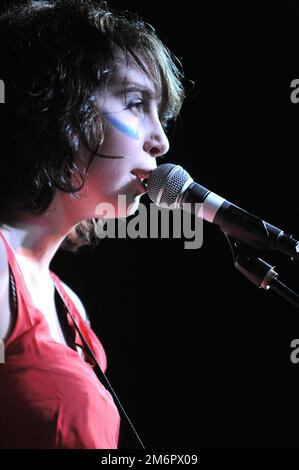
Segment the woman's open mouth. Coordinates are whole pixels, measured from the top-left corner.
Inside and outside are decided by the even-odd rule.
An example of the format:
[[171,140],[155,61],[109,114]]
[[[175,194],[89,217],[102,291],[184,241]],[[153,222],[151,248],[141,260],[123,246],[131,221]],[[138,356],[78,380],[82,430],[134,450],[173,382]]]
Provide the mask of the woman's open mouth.
[[147,181],[150,175],[152,170],[133,170],[131,173],[136,181],[140,183],[140,185],[145,189],[143,190],[147,191]]

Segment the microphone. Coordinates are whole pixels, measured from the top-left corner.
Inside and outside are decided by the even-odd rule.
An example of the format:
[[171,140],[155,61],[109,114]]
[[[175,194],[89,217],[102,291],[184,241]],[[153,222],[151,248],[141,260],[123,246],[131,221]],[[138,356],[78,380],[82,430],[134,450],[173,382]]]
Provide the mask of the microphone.
[[[269,250],[275,250],[283,253],[294,259],[299,259],[299,242],[290,235],[285,234],[282,230],[264,221],[258,217],[246,211],[226,200],[197,183],[195,183],[187,171],[178,165],[166,163],[159,166],[152,172],[147,182],[147,189],[150,199],[158,206],[173,209],[179,208],[186,209],[190,211],[197,216],[211,223],[218,225],[223,233],[237,241],[240,241],[258,251]],[[184,207],[185,203],[189,206]]]

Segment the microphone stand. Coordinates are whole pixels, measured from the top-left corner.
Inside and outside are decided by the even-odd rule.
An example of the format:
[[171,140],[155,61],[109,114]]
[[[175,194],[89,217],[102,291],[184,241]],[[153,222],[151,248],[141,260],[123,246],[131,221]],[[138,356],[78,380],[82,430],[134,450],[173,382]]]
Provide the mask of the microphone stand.
[[259,288],[266,290],[272,289],[295,307],[299,308],[299,295],[290,289],[278,279],[278,274],[274,269],[274,267],[269,264],[258,256],[257,252],[248,246],[241,242],[224,233],[229,243],[233,255],[235,268],[245,276],[245,277]]

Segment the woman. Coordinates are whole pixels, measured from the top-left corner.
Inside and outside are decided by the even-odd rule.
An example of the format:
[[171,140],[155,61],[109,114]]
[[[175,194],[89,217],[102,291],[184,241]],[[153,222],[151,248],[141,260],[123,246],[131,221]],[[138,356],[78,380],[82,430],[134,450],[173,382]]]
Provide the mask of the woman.
[[94,363],[74,325],[74,319],[91,348],[102,370],[106,370],[106,355],[99,340],[88,324],[84,307],[78,296],[50,270],[50,262],[59,248],[75,251],[82,245],[96,245],[97,220],[112,217],[125,217],[136,210],[140,198],[146,191],[144,180],[156,166],[156,158],[166,153],[169,146],[164,130],[168,122],[177,116],[183,99],[182,76],[169,52],[157,37],[153,29],[132,15],[108,11],[106,4],[93,0],[56,0],[52,1],[31,1],[23,5],[12,6],[0,17],[0,76],[5,84],[5,104],[0,107],[1,118],[0,259],[0,337],[5,343],[5,363],[0,364],[0,448],[117,448],[120,418],[112,397],[93,372]]

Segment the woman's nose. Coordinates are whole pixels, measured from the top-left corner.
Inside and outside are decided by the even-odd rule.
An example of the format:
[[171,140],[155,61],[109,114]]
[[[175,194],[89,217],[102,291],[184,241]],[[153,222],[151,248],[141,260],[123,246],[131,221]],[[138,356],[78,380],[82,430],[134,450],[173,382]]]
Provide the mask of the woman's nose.
[[163,155],[168,152],[169,148],[169,142],[159,119],[157,119],[154,126],[152,126],[147,138],[145,139],[144,146],[144,150],[153,157],[159,157]]

